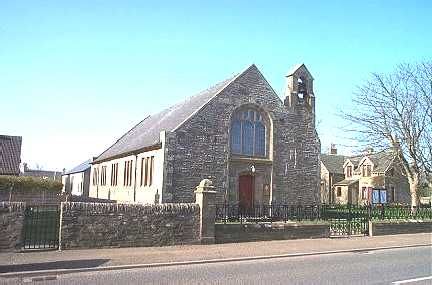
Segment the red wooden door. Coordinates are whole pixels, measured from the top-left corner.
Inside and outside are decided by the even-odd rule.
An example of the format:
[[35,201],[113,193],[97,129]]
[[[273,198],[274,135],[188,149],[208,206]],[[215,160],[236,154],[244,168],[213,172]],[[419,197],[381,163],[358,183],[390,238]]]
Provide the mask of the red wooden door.
[[253,176],[249,175],[243,175],[239,177],[239,202],[240,206],[249,209],[247,208],[252,208],[253,202]]

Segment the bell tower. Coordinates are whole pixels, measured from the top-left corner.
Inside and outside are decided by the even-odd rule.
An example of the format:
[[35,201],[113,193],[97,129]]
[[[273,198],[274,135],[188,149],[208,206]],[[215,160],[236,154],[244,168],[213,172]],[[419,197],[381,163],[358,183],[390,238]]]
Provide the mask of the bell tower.
[[308,110],[313,114],[315,114],[315,97],[313,91],[313,81],[314,79],[304,64],[300,64],[293,67],[290,72],[286,76],[287,80],[285,92],[285,100],[284,102],[285,106],[291,110],[295,110],[299,108]]

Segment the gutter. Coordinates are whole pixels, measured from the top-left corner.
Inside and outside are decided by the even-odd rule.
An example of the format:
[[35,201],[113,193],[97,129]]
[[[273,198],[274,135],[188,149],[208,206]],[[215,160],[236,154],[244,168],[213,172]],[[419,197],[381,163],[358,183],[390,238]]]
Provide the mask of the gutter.
[[115,159],[126,157],[132,155],[136,155],[140,153],[149,151],[161,149],[162,147],[162,143],[158,143],[153,145],[141,148],[112,156],[102,159],[97,159],[89,163],[92,164],[97,164],[101,163]]

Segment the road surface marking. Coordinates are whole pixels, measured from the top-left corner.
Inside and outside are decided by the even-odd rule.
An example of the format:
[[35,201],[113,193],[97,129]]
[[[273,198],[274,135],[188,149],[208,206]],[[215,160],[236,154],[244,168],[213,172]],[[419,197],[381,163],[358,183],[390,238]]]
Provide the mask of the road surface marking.
[[396,281],[392,282],[392,284],[402,284],[415,282],[420,281],[432,279],[432,276],[427,276],[429,277],[423,277],[411,279],[406,280]]

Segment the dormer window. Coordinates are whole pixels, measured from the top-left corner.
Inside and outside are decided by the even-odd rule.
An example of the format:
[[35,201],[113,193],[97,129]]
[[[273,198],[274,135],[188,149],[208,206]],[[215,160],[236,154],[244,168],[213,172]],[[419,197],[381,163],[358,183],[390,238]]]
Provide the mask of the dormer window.
[[362,168],[362,176],[365,177],[370,177],[371,175],[371,165],[363,165]]
[[352,166],[350,165],[348,166],[347,166],[346,170],[346,174],[347,178],[353,177],[352,176]]

